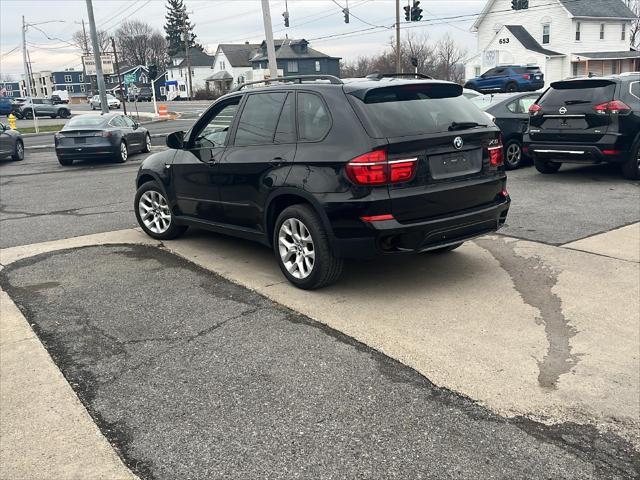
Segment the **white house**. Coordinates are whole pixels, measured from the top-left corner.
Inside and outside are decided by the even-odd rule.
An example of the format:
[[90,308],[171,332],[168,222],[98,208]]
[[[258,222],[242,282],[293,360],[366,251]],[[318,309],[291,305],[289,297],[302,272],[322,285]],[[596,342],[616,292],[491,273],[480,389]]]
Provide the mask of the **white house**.
[[212,75],[213,67],[214,57],[196,48],[191,48],[189,51],[193,92],[189,91],[189,81],[187,65],[187,60],[185,54],[181,53],[171,58],[171,64],[167,69],[167,74],[165,85],[167,87],[166,94],[168,100],[172,100],[178,96],[183,98],[188,97],[192,97],[192,94],[198,90],[206,88],[206,79]]
[[213,71],[214,73],[207,78],[207,83],[210,90],[216,90],[219,92],[226,92],[242,83],[245,83],[252,69],[250,60],[260,49],[260,44],[251,44],[247,42],[243,44],[219,44],[214,56]]
[[546,84],[568,77],[589,74],[602,75],[640,70],[640,52],[632,49],[630,43],[630,29],[632,21],[636,18],[622,0],[532,0],[521,2],[518,10],[512,9],[512,0],[488,0],[472,28],[477,35],[477,51],[465,63],[465,75],[467,79],[475,77],[499,64],[534,64],[539,66],[545,75]]

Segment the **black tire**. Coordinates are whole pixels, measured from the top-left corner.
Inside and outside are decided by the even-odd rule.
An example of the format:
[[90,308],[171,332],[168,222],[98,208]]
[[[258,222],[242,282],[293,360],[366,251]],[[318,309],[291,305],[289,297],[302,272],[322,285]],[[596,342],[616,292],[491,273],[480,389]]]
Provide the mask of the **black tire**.
[[518,92],[519,90],[517,83],[513,82],[510,82],[506,84],[505,88],[505,92],[509,93]]
[[58,162],[63,166],[71,166],[73,163],[73,159],[70,159],[58,156]]
[[51,120],[52,119],[54,119],[58,116],[54,114],[50,115]]
[[622,164],[622,173],[624,178],[632,180],[640,180],[640,141],[639,139],[631,150],[629,158],[626,162]]
[[[280,268],[285,277],[296,287],[307,290],[317,289],[328,285],[337,281],[343,270],[343,260],[335,256],[332,251],[327,232],[319,216],[310,205],[301,204],[291,206],[282,211],[276,221],[273,236],[273,247]],[[314,253],[314,259],[311,271],[305,278],[297,278],[290,273],[285,265],[279,250],[279,233],[283,224],[290,219],[295,219],[302,223],[310,234]]]
[[14,148],[14,152],[12,155],[12,160],[16,161],[20,161],[24,159],[24,145],[22,141],[21,140],[17,140],[15,145]]
[[127,143],[123,140],[120,143],[119,147],[118,152],[114,154],[114,158],[115,162],[120,163],[125,163],[127,160],[129,155]]
[[523,159],[522,149],[522,145],[520,141],[516,139],[511,139],[504,145],[504,165],[507,170],[513,170],[518,168],[522,165]]
[[562,164],[561,163],[551,162],[539,159],[534,159],[534,163],[535,167],[540,173],[545,174],[552,174],[557,173],[560,168]]
[[458,248],[463,245],[464,242],[460,242],[462,243],[459,243],[440,248],[432,250],[431,250],[427,253],[432,253],[439,254],[446,253],[454,250]]
[[58,110],[57,114],[60,118],[64,119],[68,118],[70,113],[67,109],[62,108]]
[[144,145],[141,151],[143,153],[149,153],[151,150],[151,140],[150,135],[148,132],[145,136],[145,140]]
[[153,238],[161,240],[168,240],[176,238],[180,236],[186,231],[188,227],[183,225],[177,225],[171,207],[168,208],[169,215],[171,216],[170,222],[168,228],[164,231],[160,233],[150,230],[142,219],[141,215],[139,202],[146,192],[154,192],[160,195],[167,201],[167,195],[162,187],[156,181],[149,181],[140,186],[136,192],[134,199],[134,210],[138,223],[146,234]]
[[24,119],[33,119],[33,112],[30,110],[26,110],[28,111],[25,111],[24,116],[23,114]]
[[95,105],[93,104],[91,104],[91,109],[95,111]]

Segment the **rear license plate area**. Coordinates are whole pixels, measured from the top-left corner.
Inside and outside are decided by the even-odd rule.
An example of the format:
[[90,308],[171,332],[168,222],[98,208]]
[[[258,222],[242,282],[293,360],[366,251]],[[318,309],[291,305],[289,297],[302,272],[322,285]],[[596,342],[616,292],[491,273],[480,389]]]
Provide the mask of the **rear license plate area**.
[[585,129],[589,127],[585,119],[579,118],[553,118],[545,120],[544,124],[544,128],[551,129]]
[[87,143],[87,139],[84,137],[78,137],[76,138],[75,139],[75,144],[83,144]]
[[475,150],[463,151],[437,155],[433,155],[428,158],[429,168],[431,173],[431,177],[435,180],[439,180],[468,175],[480,172],[482,168],[482,152],[480,148]]

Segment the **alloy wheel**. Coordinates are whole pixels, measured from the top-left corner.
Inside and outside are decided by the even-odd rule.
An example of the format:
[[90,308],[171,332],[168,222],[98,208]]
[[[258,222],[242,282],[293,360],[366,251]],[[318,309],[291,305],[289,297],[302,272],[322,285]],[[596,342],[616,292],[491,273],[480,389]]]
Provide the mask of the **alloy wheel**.
[[149,151],[151,150],[151,140],[150,135],[147,135],[146,138],[146,150]]
[[120,151],[121,159],[124,163],[126,161],[128,157],[128,153],[126,144],[123,142],[121,142]]
[[168,230],[171,224],[171,212],[167,201],[163,195],[157,191],[153,190],[148,190],[142,194],[138,203],[139,216],[147,229],[156,234],[163,234]]
[[22,143],[18,141],[15,148],[16,156],[16,157],[18,160],[22,160],[24,157],[24,147]]
[[281,259],[286,269],[294,278],[301,279],[307,278],[311,273],[315,265],[315,252],[314,243],[310,231],[303,222],[296,218],[288,218],[281,225],[278,235],[278,248]]
[[512,166],[516,166],[520,162],[522,154],[520,146],[516,143],[511,143],[507,148],[506,155],[506,159],[508,164]]

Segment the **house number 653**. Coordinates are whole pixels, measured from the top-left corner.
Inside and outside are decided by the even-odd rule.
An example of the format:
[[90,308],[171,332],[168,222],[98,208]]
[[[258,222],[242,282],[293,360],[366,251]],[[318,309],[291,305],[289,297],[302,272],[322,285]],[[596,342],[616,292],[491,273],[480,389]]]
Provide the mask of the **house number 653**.
[[502,38],[504,39],[499,39],[499,44],[508,44],[510,39],[508,38]]

